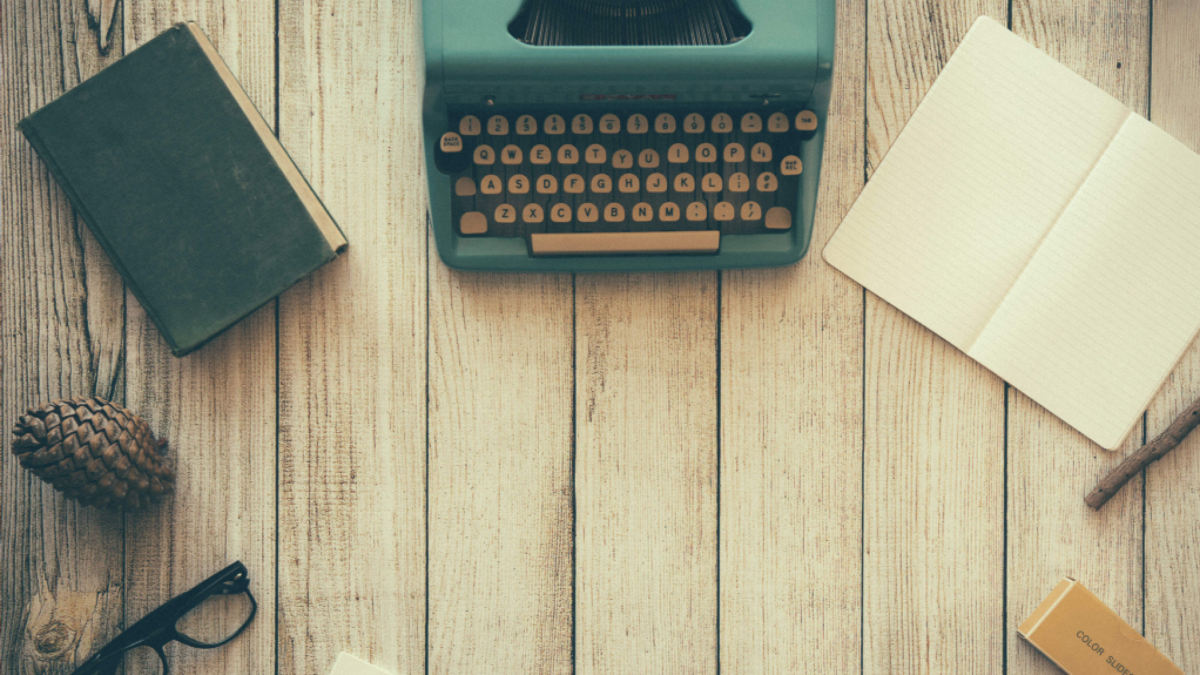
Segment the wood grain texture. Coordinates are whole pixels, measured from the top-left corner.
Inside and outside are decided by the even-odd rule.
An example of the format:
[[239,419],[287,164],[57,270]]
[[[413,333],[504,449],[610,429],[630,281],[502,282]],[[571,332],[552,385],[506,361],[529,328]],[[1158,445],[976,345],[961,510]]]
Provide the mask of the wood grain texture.
[[[1193,434],[1173,452],[1146,471],[1145,552],[1145,635],[1186,673],[1200,672],[1200,585],[1200,530],[1195,526],[1200,516],[1200,435]],[[1157,0],[1153,5],[1151,120],[1194,150],[1200,151],[1200,119],[1196,114],[1200,106],[1200,4],[1186,0]],[[1194,343],[1151,405],[1147,417],[1147,429],[1151,437],[1165,429],[1179,413],[1200,395],[1200,346]]]
[[576,672],[585,675],[618,675],[640,673],[712,673],[716,671],[717,611],[717,278],[716,273],[583,275],[577,278],[576,383]]
[[[1003,558],[1004,384],[958,350],[868,292],[865,311],[864,520],[864,640],[863,669],[865,673],[982,673],[1002,670]],[[967,30],[982,13],[1006,22],[1007,2],[995,0],[902,1],[872,4],[868,10],[867,49],[867,170],[879,163]]]
[[[1016,636],[1015,629],[1065,575],[1079,580],[1133,626],[1142,625],[1141,591],[1142,501],[1141,486],[1132,483],[1099,514],[1084,505],[1083,498],[1099,478],[1118,464],[1122,453],[1110,453],[1099,447],[1015,389],[1009,388],[1008,439],[1008,514],[1006,638],[1010,673],[1055,673],[1056,667]],[[1084,4],[1063,0],[1016,0],[1012,6],[1013,31],[1135,110],[1144,114],[1148,100],[1149,9],[1146,0],[1102,0]],[[1122,448],[1135,449],[1143,443],[1143,426],[1138,424]]]
[[120,363],[123,357],[124,290],[118,275],[15,125],[18,121],[115,60],[103,54],[98,36],[89,27],[86,6],[75,1],[10,3],[0,6],[0,294],[0,425],[4,434],[0,456],[0,672],[24,675],[70,673],[74,667],[119,630],[123,601],[123,524],[121,516],[78,507],[18,466],[9,449],[9,429],[19,413],[48,399],[99,394],[122,399]]
[[347,651],[397,674],[425,671],[425,540],[427,243],[419,113],[421,99],[416,4],[383,0],[287,0],[278,7],[280,138],[350,240],[349,251],[284,294],[279,301],[279,673],[327,673],[339,651]]
[[861,659],[862,397],[862,288],[823,262],[819,253],[862,188],[864,162],[864,40],[866,8],[862,0],[844,0],[838,4],[839,27],[833,92],[815,228],[809,254],[798,266],[774,270],[725,272],[722,286],[721,333],[720,657],[723,674],[793,674],[819,664],[824,673],[858,673]]
[[573,327],[573,288],[571,276],[459,273],[434,260],[430,268],[429,535],[429,673],[452,675],[506,673],[568,674],[572,672],[573,540],[572,483]]
[[[126,379],[127,404],[146,418],[160,438],[166,438],[177,475],[177,493],[161,508],[127,519],[126,594],[126,626],[238,559],[249,568],[252,592],[259,603],[259,615],[244,635],[222,649],[200,650],[173,644],[166,649],[173,674],[222,672],[231,675],[272,672],[275,666],[276,477],[276,381],[275,306],[273,301],[187,358],[175,358],[133,295],[129,296]],[[269,125],[275,125],[275,73],[274,10],[269,5],[200,0],[129,4],[125,18],[126,52],[130,51],[180,21],[195,20],[211,40]],[[213,634],[234,630],[239,617],[215,612],[203,616]]]

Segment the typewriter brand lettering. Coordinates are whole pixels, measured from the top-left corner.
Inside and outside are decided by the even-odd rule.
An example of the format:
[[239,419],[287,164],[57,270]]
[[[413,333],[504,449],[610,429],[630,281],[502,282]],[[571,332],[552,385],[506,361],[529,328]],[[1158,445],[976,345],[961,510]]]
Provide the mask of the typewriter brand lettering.
[[587,101],[604,101],[627,100],[676,100],[678,94],[584,94],[580,96],[580,100]]

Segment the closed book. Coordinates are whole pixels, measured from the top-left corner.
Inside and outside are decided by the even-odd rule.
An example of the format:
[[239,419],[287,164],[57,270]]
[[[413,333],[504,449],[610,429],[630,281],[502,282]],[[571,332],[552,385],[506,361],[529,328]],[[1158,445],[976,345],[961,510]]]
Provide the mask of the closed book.
[[194,23],[178,24],[21,121],[19,127],[47,166],[177,357],[188,354],[345,250],[346,238],[203,33]]

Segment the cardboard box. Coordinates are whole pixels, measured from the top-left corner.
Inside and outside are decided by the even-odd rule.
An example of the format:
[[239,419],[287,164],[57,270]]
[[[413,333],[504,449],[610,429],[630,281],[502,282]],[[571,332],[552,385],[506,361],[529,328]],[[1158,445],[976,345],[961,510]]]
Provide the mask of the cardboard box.
[[1067,578],[1060,582],[1029,618],[1018,627],[1018,634],[1035,647],[1069,675],[1087,675],[1097,673],[1117,675],[1183,675],[1183,671],[1162,654],[1079,582]]

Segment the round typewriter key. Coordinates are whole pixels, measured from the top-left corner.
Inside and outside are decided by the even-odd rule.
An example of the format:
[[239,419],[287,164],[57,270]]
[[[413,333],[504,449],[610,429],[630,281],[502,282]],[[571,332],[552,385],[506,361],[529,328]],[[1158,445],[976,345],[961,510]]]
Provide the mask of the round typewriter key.
[[504,116],[496,115],[490,118],[488,122],[488,133],[491,135],[507,135],[509,132],[509,127],[507,119]]
[[537,133],[538,124],[535,118],[528,114],[522,115],[517,119],[516,126],[518,135],[533,135]]
[[719,113],[714,116],[712,123],[712,128],[715,133],[727,133],[733,131],[733,124],[731,116],[725,113]]
[[715,220],[724,222],[733,220],[735,216],[735,210],[732,204],[728,202],[720,202],[714,206],[713,212],[713,216]]
[[618,203],[612,203],[604,207],[604,217],[606,222],[623,222],[625,219],[625,211],[623,206]]
[[499,223],[514,223],[516,219],[516,208],[508,204],[501,204],[496,208],[494,216],[496,221]]
[[638,161],[640,168],[651,169],[659,167],[659,154],[654,149],[644,149],[639,154]]
[[778,112],[771,115],[768,120],[768,130],[773,133],[784,133],[790,130],[790,121],[787,115],[781,112]]
[[604,146],[597,144],[592,144],[585,150],[585,159],[588,164],[602,164],[606,162],[607,158],[607,151]]
[[632,217],[635,222],[650,222],[654,216],[654,207],[648,203],[642,202],[635,205],[631,208],[631,213]]
[[710,143],[704,143],[697,146],[695,155],[697,163],[709,163],[716,162],[717,158],[717,151],[715,146]]
[[488,195],[494,195],[501,194],[503,190],[503,184],[502,179],[495,175],[488,175],[481,179],[480,184],[481,193]]
[[640,191],[640,179],[636,174],[628,173],[621,176],[618,180],[618,188],[621,193],[632,194]]
[[762,216],[761,208],[758,203],[752,201],[748,201],[741,207],[741,219],[747,221],[754,221],[760,219]]
[[683,127],[684,126],[685,133],[697,134],[705,132],[706,125],[705,118],[699,114],[693,113],[686,116]]
[[517,174],[510,177],[508,183],[508,192],[512,194],[527,194],[529,191],[529,179],[521,174]]
[[806,110],[801,112],[797,115],[795,124],[798,131],[812,131],[817,129],[818,123],[816,115],[811,111]]
[[674,133],[676,129],[676,121],[673,115],[665,113],[657,115],[655,122],[655,129],[657,133]]
[[501,150],[501,160],[504,165],[519,165],[523,160],[523,153],[520,147],[513,145],[509,145]]
[[453,132],[448,132],[442,136],[434,153],[435,165],[439,171],[448,174],[459,173],[469,168],[470,160],[463,151],[464,147],[462,137]]
[[572,217],[572,210],[570,206],[565,204],[559,203],[552,207],[550,212],[552,221],[558,223],[566,223],[571,221]]
[[794,155],[790,155],[781,160],[781,166],[780,173],[785,176],[791,176],[800,175],[803,169],[803,165],[800,159]]
[[584,203],[578,207],[577,216],[579,221],[585,223],[593,223],[597,221],[599,216],[599,211],[597,207],[589,203]]
[[666,222],[675,222],[679,220],[680,214],[679,206],[672,202],[665,202],[660,206],[659,213],[659,220]]
[[728,163],[739,163],[745,161],[745,148],[739,143],[730,143],[725,146],[724,153],[724,161]]
[[692,202],[687,209],[687,219],[692,222],[698,222],[707,220],[707,205],[703,202]]
[[741,131],[744,133],[757,133],[762,131],[762,118],[756,113],[746,113],[741,120]]
[[558,181],[556,177],[552,175],[543,175],[537,179],[537,192],[540,194],[555,194],[558,190]]
[[687,146],[681,143],[676,143],[671,145],[668,151],[668,162],[675,164],[680,164],[689,162],[690,152]]
[[475,136],[481,133],[482,127],[479,118],[473,115],[468,115],[460,120],[459,127],[459,133],[465,136]]
[[465,197],[470,196],[474,196],[476,193],[476,185],[473,179],[469,177],[461,177],[456,181],[455,188],[456,195]]
[[601,117],[599,124],[601,134],[618,134],[621,130],[621,125],[620,118],[614,114],[606,114]]
[[646,178],[646,188],[649,193],[662,193],[667,191],[668,181],[666,177],[661,173],[655,172]]
[[628,169],[633,167],[633,156],[631,152],[627,150],[622,149],[616,151],[613,155],[613,167],[619,169]]
[[476,147],[474,154],[474,163],[478,165],[492,165],[495,160],[494,152],[490,146],[486,145],[480,145]]
[[557,159],[560,164],[566,164],[568,165],[578,163],[579,155],[577,148],[569,143],[560,147],[557,155]]
[[463,147],[463,140],[459,134],[452,132],[447,132],[441,137],[440,144],[440,148],[443,152],[450,153],[457,153],[462,151]]
[[792,224],[792,217],[790,211],[784,207],[773,207],[767,211],[765,222],[766,227],[770,229],[789,229]]
[[592,177],[591,186],[592,193],[606,194],[611,192],[612,188],[612,182],[609,176],[602,174],[597,174]]
[[544,212],[541,206],[534,203],[526,205],[522,211],[522,220],[526,223],[541,223],[544,219]]
[[585,191],[586,183],[584,179],[578,174],[571,174],[563,179],[563,188],[566,193],[573,194],[581,194]]
[[539,144],[530,149],[530,161],[536,165],[545,165],[551,162],[553,155],[549,148],[545,145]]
[[775,192],[778,188],[778,181],[775,175],[770,172],[764,172],[759,175],[757,181],[757,190],[761,192]]
[[731,175],[728,182],[730,191],[736,193],[743,193],[748,192],[750,185],[750,180],[746,173],[740,172],[736,172]]
[[463,214],[460,220],[460,230],[463,235],[476,235],[486,233],[488,225],[486,215],[480,212],[469,212]]
[[772,149],[769,144],[762,142],[755,144],[751,151],[751,157],[754,162],[764,163],[772,161],[773,155]]
[[591,117],[585,114],[581,114],[574,117],[572,123],[572,132],[581,135],[591,134],[593,130],[593,121]]
[[701,182],[702,190],[707,193],[713,193],[720,192],[723,188],[723,181],[721,175],[714,173],[710,173],[705,175]]
[[684,172],[677,174],[674,185],[675,192],[695,192],[695,185],[694,180],[691,174]]
[[647,118],[641,114],[634,114],[628,118],[626,126],[627,132],[631,134],[645,134],[649,129]]
[[562,135],[565,131],[565,122],[563,116],[556,114],[552,114],[545,119],[544,126],[544,130],[547,135]]

